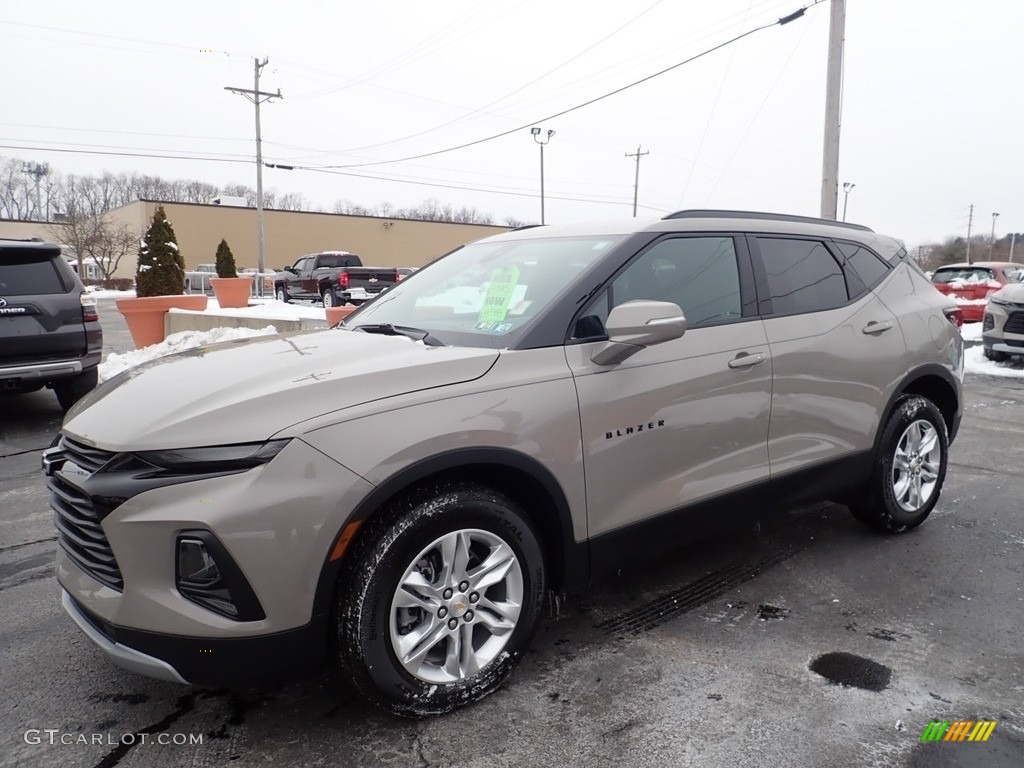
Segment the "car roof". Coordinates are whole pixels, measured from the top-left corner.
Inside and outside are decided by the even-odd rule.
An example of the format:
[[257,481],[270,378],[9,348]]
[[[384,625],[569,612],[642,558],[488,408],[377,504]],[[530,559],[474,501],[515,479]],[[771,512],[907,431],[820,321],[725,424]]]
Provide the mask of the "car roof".
[[965,262],[963,263],[946,264],[936,268],[936,271],[947,269],[966,269],[974,267],[989,268],[1024,268],[1024,264],[1009,262],[981,261],[974,261],[969,264]]
[[622,236],[636,233],[703,232],[717,233],[738,231],[759,234],[800,235],[851,240],[862,243],[889,258],[903,250],[903,244],[897,239],[876,233],[866,226],[832,220],[784,214],[753,211],[695,209],[674,212],[662,218],[628,218],[583,222],[569,225],[537,226],[516,229],[487,238],[485,242],[496,242],[556,237],[593,236]]
[[23,252],[26,250],[44,252],[50,255],[60,256],[61,252],[60,246],[57,244],[36,239],[24,239],[0,238],[0,254],[6,251],[18,251]]

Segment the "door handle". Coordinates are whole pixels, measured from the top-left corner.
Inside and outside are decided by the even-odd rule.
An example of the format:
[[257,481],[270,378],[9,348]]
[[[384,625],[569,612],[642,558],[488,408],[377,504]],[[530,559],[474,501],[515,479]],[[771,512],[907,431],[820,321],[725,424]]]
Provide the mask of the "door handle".
[[741,352],[734,358],[728,362],[728,366],[733,369],[748,368],[764,362],[768,357],[764,354],[760,353],[751,355],[745,352]]
[[877,334],[885,332],[893,327],[893,323],[890,321],[875,322],[871,321],[862,329],[862,333],[867,334]]

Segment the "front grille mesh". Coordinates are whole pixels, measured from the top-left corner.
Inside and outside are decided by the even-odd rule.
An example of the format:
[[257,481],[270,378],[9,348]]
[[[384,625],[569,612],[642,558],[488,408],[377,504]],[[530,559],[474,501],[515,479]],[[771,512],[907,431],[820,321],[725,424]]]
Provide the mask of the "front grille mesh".
[[1003,328],[1004,332],[1024,334],[1024,312],[1017,311],[1010,314]]
[[[59,472],[47,478],[59,544],[70,559],[83,570],[102,583],[119,591],[123,590],[123,579],[118,565],[101,525],[100,517],[89,495],[59,476]],[[60,445],[68,461],[91,473],[105,465],[115,454],[86,446],[64,437]]]

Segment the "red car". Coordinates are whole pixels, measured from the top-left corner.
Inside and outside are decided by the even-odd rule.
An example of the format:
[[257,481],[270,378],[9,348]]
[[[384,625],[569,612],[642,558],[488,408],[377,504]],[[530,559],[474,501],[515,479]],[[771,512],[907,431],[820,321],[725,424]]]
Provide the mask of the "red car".
[[931,279],[933,284],[940,292],[952,296],[961,310],[964,322],[980,322],[983,318],[988,294],[1002,288],[1006,283],[1021,282],[1024,275],[1024,265],[1007,262],[975,262],[971,264],[966,263],[945,265],[937,269]]

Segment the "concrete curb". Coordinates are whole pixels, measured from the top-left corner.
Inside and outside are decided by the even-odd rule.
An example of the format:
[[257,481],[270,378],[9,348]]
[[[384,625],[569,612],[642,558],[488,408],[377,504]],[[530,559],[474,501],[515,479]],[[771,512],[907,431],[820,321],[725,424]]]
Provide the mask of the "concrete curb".
[[220,327],[262,329],[271,324],[281,333],[291,331],[304,330],[328,327],[326,318],[322,320],[309,318],[293,319],[285,319],[255,316],[251,314],[238,315],[222,314],[211,314],[204,312],[181,310],[171,310],[166,313],[164,323],[166,335],[187,331],[207,331]]

